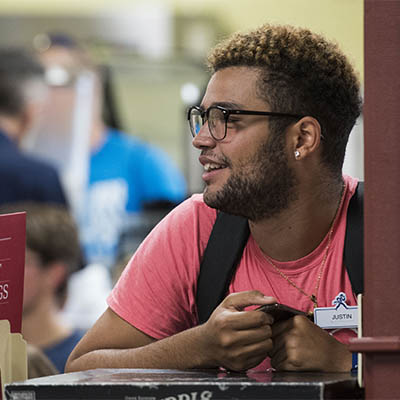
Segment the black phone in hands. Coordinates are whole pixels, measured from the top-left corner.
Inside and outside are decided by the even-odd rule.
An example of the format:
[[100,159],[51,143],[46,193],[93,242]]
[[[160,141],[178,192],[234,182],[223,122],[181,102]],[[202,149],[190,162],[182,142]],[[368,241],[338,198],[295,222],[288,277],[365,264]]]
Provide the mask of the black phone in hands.
[[278,303],[272,303],[274,304],[270,304],[262,305],[255,310],[259,310],[269,314],[273,316],[275,322],[286,320],[297,315],[301,315],[306,316],[308,315],[304,312],[288,306]]

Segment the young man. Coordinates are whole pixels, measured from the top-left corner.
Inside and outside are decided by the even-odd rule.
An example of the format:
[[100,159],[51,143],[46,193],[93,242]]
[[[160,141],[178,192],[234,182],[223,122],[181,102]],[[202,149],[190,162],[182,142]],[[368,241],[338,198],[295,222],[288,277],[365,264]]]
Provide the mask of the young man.
[[40,160],[22,153],[18,147],[22,139],[38,120],[41,103],[42,103],[47,89],[44,79],[44,69],[32,55],[21,49],[1,49],[0,54],[0,204],[21,201],[36,201],[66,204],[66,199],[56,169]]
[[[194,146],[201,151],[199,160],[204,166],[204,195],[195,195],[174,210],[154,229],[134,255],[109,298],[109,308],[73,351],[66,366],[69,371],[103,367],[158,368],[191,368],[222,367],[233,370],[266,369],[270,366],[278,370],[350,371],[353,361],[345,343],[355,333],[347,328],[329,333],[301,315],[276,323],[271,315],[253,309],[257,306],[277,301],[309,313],[316,307],[330,307],[338,293],[345,293],[348,305],[356,305],[356,300],[342,260],[347,207],[358,183],[353,179],[342,175],[342,165],[348,136],[361,110],[359,83],[351,66],[336,46],[308,30],[266,25],[248,34],[238,34],[216,47],[209,57],[212,75],[200,107],[191,107],[189,115]],[[217,214],[217,210],[246,217],[249,222],[250,236],[228,289],[229,293],[205,323],[199,325],[196,302],[197,277],[204,250]]]

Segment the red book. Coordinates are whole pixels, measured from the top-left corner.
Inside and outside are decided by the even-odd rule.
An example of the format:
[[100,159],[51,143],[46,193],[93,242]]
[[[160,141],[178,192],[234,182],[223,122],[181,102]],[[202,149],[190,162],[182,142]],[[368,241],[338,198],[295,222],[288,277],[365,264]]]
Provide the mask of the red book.
[[25,212],[0,215],[0,320],[7,319],[10,321],[11,333],[21,333],[21,328],[23,297],[24,277],[25,255],[25,239],[26,217]]

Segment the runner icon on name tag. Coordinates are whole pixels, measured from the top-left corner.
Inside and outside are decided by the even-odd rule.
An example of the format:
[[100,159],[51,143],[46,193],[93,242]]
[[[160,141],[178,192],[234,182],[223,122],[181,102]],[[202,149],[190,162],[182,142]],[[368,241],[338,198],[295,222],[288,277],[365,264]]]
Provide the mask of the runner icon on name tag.
[[347,328],[352,329],[358,327],[358,306],[348,306],[346,303],[346,293],[340,292],[332,302],[335,307],[319,307],[314,309],[314,323],[320,327],[324,329],[340,329]]

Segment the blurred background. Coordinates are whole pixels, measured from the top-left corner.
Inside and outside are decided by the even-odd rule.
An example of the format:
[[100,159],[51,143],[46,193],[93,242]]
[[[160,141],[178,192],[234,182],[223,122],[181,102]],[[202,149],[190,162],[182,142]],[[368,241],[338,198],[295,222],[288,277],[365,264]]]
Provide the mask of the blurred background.
[[[363,0],[0,0],[0,48],[23,47],[39,56],[46,69],[43,102],[36,107],[38,118],[23,138],[22,149],[50,162],[58,171],[72,213],[78,223],[81,255],[72,272],[64,268],[63,288],[66,293],[61,309],[55,294],[58,282],[49,281],[52,289],[38,290],[36,304],[50,304],[46,314],[56,331],[43,327],[43,309],[35,306],[33,312],[23,319],[23,334],[29,343],[38,346],[49,355],[53,347],[67,342],[60,355],[66,360],[74,342],[91,326],[106,308],[106,297],[135,250],[153,226],[174,206],[187,196],[203,190],[198,152],[192,148],[187,118],[187,107],[200,103],[209,78],[205,63],[206,54],[215,44],[235,31],[252,29],[264,23],[289,24],[308,28],[337,42],[353,64],[363,83]],[[351,135],[343,172],[363,179],[363,125],[361,116]],[[39,273],[35,279],[25,278],[28,289],[47,282]],[[50,265],[31,265],[27,263],[25,271],[39,270],[48,277]],[[62,229],[55,229],[51,237],[65,243]],[[58,343],[52,336],[60,329],[65,333]],[[75,49],[68,58],[57,42],[62,47]],[[40,173],[33,178],[48,187]],[[44,241],[51,250],[53,242]],[[52,228],[52,218],[45,222]],[[43,332],[48,334],[46,343]],[[3,168],[10,171],[7,163]]]
[[[0,46],[21,45],[31,48],[40,45],[45,32],[62,32],[71,35],[86,47],[95,60],[107,68],[109,94],[113,108],[110,123],[164,149],[174,160],[187,179],[189,194],[202,190],[197,152],[191,149],[191,140],[187,125],[186,107],[199,102],[208,80],[208,74],[204,62],[207,52],[219,40],[238,30],[247,30],[266,22],[290,24],[309,27],[331,39],[336,40],[355,66],[363,82],[363,0],[148,0],[0,0]],[[363,179],[363,153],[362,118],[352,134],[345,163],[345,172]]]

